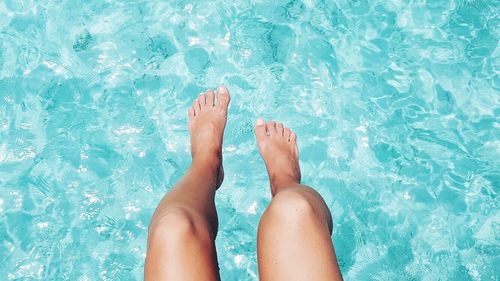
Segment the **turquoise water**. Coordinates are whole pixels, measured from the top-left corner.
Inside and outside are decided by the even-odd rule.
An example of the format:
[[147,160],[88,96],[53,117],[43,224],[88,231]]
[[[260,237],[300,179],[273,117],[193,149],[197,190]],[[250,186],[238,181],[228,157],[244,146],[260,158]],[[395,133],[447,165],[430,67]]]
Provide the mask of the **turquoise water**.
[[270,198],[266,173],[253,139],[252,124],[257,117],[281,120],[298,133],[304,183],[314,186],[324,197],[334,216],[334,243],[345,280],[500,280],[500,222],[499,199],[500,177],[499,70],[500,5],[498,1],[449,0],[213,1],[97,1],[5,0],[0,2],[0,280],[141,280],[148,222],[157,203],[190,164],[186,112],[197,93],[224,83],[233,94],[224,149],[226,179],[216,197],[221,225],[216,243],[223,280],[257,280],[256,231],[259,219]]

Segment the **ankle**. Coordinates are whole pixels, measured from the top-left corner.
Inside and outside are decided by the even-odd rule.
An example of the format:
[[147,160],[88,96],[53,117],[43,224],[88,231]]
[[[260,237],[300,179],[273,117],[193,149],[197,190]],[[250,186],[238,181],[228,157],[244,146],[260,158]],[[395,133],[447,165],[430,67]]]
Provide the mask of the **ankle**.
[[270,179],[270,184],[272,195],[274,196],[281,191],[290,187],[300,184],[300,180],[293,176],[283,176],[277,177],[271,176]]
[[217,173],[219,171],[221,164],[221,159],[218,157],[210,157],[202,155],[198,155],[200,156],[194,157],[192,159],[192,167],[196,167],[197,169],[201,169],[206,171],[207,172]]
[[192,157],[191,169],[197,170],[198,172],[202,174],[204,178],[214,178],[216,183],[218,183],[218,177],[221,172],[222,164],[222,159],[219,157],[213,156],[206,154],[198,154]]

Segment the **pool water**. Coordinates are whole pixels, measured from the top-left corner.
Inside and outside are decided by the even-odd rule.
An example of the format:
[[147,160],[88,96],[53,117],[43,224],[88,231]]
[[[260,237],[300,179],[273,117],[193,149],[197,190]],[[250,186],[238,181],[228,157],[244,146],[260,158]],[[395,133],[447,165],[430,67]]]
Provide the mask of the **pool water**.
[[498,194],[500,187],[500,48],[500,2],[491,0],[404,0],[146,1],[5,0],[0,2],[0,280],[142,280],[148,223],[157,203],[190,165],[186,111],[199,92],[225,83],[233,94],[224,146],[226,178],[216,197],[221,227],[216,241],[223,280],[258,280],[256,253],[256,232],[259,219],[270,200],[267,176],[251,131],[256,117],[281,120],[298,133],[303,182],[318,189],[331,209],[334,221],[333,240],[345,280],[500,280],[500,215]]

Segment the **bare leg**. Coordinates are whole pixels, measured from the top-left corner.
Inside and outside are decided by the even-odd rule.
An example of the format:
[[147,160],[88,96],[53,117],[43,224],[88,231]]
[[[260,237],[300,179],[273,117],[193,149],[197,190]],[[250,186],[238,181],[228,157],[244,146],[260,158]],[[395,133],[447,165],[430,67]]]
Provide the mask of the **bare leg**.
[[194,101],[193,107],[189,109],[189,129],[191,138],[192,164],[183,178],[167,193],[158,206],[150,222],[147,255],[145,265],[145,280],[220,280],[214,241],[217,233],[218,223],[214,200],[216,190],[223,181],[222,156],[221,152],[223,134],[227,117],[227,110],[230,98],[227,88],[220,86],[217,95],[212,91],[208,91]]
[[269,280],[342,280],[331,239],[332,225],[331,215],[322,197],[315,190],[300,184],[300,171],[298,159],[298,151],[296,143],[296,135],[280,123],[270,122],[266,123],[262,120],[258,120],[255,128],[255,132],[260,152],[264,160],[268,171],[273,199],[261,219],[258,232],[258,260],[260,280],[264,281]]

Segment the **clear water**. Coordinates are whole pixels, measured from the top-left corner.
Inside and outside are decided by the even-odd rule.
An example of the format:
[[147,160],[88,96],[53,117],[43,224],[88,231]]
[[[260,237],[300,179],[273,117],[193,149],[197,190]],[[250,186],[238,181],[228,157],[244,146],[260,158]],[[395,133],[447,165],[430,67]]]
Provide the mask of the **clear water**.
[[499,200],[500,176],[499,71],[500,3],[493,0],[387,0],[177,1],[100,1],[4,0],[0,2],[0,275],[2,280],[141,280],[148,222],[159,199],[179,179],[190,163],[186,114],[192,99],[201,91],[225,83],[233,94],[224,148],[226,179],[216,198],[221,222],[217,245],[223,280],[257,280],[256,227],[270,196],[265,170],[256,148],[251,125],[257,117],[280,120],[298,132],[304,183],[314,186],[324,197],[334,216],[333,238],[345,280],[500,280],[500,221]]

